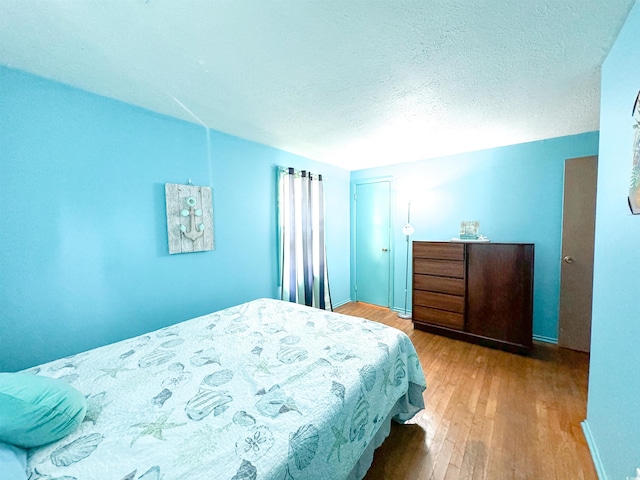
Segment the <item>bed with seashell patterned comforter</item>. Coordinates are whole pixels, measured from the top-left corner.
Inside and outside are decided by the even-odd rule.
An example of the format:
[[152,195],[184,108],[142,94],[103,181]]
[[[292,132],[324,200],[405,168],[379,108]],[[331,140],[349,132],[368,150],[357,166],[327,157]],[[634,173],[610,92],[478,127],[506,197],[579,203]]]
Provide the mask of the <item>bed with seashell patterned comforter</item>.
[[378,323],[270,299],[260,299],[30,369],[26,372],[64,379],[86,395],[89,405],[85,420],[77,431],[57,442],[29,451],[27,473],[30,480],[160,480],[189,479],[278,480],[362,478],[371,462],[372,452],[388,436],[390,418],[404,423],[423,408],[424,376],[412,343],[404,333]]

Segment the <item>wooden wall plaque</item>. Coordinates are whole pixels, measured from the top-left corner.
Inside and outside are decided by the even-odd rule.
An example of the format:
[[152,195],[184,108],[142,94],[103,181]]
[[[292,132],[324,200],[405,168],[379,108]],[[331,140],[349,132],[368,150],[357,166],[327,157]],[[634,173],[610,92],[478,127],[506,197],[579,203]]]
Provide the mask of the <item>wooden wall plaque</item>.
[[214,249],[213,234],[212,191],[209,187],[166,183],[165,188],[169,254],[206,251]]

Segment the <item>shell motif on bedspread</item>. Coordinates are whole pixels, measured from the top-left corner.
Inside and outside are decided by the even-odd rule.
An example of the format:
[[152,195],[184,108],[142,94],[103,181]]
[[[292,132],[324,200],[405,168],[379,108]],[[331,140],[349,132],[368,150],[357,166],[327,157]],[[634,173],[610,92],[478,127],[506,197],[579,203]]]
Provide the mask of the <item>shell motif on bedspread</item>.
[[199,421],[206,417],[212,413],[217,416],[224,412],[228,407],[228,403],[233,401],[233,397],[229,396],[227,391],[215,391],[208,389],[201,388],[195,396],[188,401],[185,410],[188,417],[193,420]]
[[318,429],[312,424],[307,424],[299,428],[295,433],[291,434],[289,442],[290,446],[290,455],[293,459],[297,468],[300,470],[304,469],[309,466],[309,465],[315,457],[319,442],[319,436]]
[[266,454],[274,444],[274,437],[270,429],[263,425],[253,427],[245,433],[241,435],[239,439],[235,442],[236,454],[240,457],[254,462],[258,460]]
[[84,436],[58,448],[51,454],[51,460],[54,465],[59,466],[68,466],[73,463],[78,462],[88,457],[97,447],[103,441],[104,437],[97,433]]
[[202,382],[212,387],[217,387],[225,384],[229,382],[233,379],[233,371],[229,369],[224,369],[215,372],[205,377]]
[[235,475],[230,480],[257,480],[257,469],[250,462],[246,460],[242,460],[242,462]]
[[360,396],[352,413],[349,434],[349,440],[352,442],[361,440],[364,437],[369,417],[369,404],[363,395]]

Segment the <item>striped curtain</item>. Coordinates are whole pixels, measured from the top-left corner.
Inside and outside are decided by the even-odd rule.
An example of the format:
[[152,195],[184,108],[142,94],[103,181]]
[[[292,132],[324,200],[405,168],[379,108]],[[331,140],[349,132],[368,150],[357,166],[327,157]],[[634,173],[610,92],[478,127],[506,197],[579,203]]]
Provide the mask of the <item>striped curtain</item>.
[[329,287],[325,243],[324,214],[324,200],[322,176],[305,171],[296,171],[292,168],[279,169],[279,215],[280,247],[281,299],[332,311]]

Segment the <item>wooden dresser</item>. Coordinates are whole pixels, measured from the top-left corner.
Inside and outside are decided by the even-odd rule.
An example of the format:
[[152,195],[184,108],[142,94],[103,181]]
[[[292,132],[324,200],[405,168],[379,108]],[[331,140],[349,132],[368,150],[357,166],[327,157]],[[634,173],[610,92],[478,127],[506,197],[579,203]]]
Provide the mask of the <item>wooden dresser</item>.
[[526,352],[532,345],[533,276],[534,256],[534,245],[521,243],[486,243],[430,242],[414,241],[413,246],[413,272],[412,313],[414,328],[444,335],[459,339],[518,352]]

